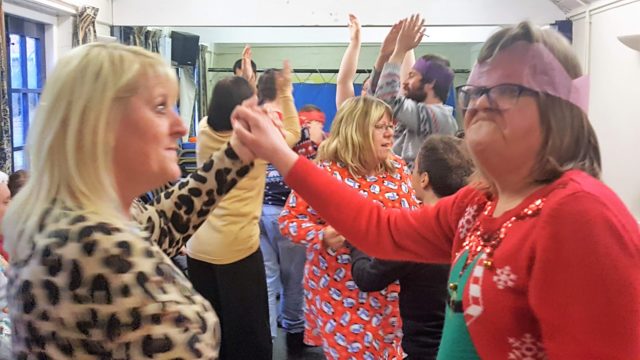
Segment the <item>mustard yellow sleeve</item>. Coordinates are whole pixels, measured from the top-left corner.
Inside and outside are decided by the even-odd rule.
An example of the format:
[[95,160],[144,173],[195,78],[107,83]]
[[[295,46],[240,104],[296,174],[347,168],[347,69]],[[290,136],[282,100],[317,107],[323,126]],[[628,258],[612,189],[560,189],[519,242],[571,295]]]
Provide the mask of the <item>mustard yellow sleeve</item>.
[[282,110],[283,116],[283,122],[285,135],[285,139],[288,145],[292,147],[300,140],[301,132],[297,110],[296,110],[293,97],[290,91],[286,93],[278,95],[278,100]]

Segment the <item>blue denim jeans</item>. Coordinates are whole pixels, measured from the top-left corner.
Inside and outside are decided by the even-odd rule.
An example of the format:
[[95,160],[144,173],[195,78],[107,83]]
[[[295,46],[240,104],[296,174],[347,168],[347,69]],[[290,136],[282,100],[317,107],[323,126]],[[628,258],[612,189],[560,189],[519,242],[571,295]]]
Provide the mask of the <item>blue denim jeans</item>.
[[[279,230],[278,220],[282,207],[264,204],[260,221],[260,246],[263,254],[268,292],[269,315],[272,338],[277,334],[277,319],[282,318],[281,324],[287,333],[298,333],[304,331],[304,322],[303,275],[306,256],[306,248],[302,245],[293,243],[290,239],[282,236]],[[280,308],[277,308],[277,302],[276,297],[279,292],[280,296]]]

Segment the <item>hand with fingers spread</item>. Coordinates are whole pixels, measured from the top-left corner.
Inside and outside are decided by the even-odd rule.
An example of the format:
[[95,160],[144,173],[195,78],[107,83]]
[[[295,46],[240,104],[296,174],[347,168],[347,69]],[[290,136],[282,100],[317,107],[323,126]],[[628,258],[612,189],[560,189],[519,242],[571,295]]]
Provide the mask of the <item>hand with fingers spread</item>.
[[404,54],[409,51],[416,48],[420,43],[424,35],[425,31],[424,25],[426,21],[420,15],[415,14],[404,21],[398,35],[395,50],[397,52]]

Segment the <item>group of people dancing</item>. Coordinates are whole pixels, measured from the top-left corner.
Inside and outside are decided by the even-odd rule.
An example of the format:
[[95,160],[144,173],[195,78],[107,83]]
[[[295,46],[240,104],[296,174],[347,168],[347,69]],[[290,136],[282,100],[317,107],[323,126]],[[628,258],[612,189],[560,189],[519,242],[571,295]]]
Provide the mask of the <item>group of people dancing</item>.
[[[198,169],[183,179],[177,162],[178,142],[188,131],[175,110],[178,93],[176,74],[158,55],[137,47],[98,43],[79,46],[60,59],[47,80],[28,139],[29,177],[19,194],[11,199],[1,226],[9,264],[4,269],[13,358],[24,359],[271,359],[278,325],[283,327],[290,356],[304,357],[305,346],[321,346],[326,359],[640,359],[640,234],[638,223],[615,193],[599,180],[602,167],[597,139],[588,117],[588,84],[570,44],[559,33],[524,22],[498,30],[484,43],[467,83],[457,89],[457,106],[463,117],[461,130],[446,100],[454,78],[448,60],[436,55],[413,56],[425,33],[424,18],[414,15],[395,23],[383,41],[374,69],[358,97],[352,88],[362,32],[357,17],[350,17],[351,42],[343,58],[337,85],[337,112],[328,133],[323,133],[324,113],[312,105],[296,111],[289,62],[258,77],[247,46],[233,76],[215,83],[207,116],[200,121],[197,142]],[[174,181],[149,203],[140,202],[139,195]],[[172,256],[187,254],[187,274],[173,265]]]

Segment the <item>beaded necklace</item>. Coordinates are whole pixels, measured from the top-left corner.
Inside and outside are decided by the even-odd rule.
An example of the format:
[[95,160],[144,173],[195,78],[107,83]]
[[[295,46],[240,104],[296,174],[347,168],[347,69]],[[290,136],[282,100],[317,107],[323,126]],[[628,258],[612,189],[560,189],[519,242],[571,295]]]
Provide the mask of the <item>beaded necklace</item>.
[[[538,215],[545,203],[545,198],[541,198],[534,201],[518,214],[513,216],[508,221],[504,222],[498,231],[486,232],[478,218],[474,225],[463,243],[462,248],[468,250],[468,256],[463,267],[462,272],[474,260],[479,253],[484,252],[486,256],[482,264],[486,269],[493,269],[493,255],[507,234],[508,229],[512,227],[514,222]],[[490,215],[495,205],[495,201],[488,201],[482,214],[486,216]]]
[[[478,217],[465,239],[460,252],[467,250],[467,256],[456,281],[450,280],[448,287],[450,291],[448,304],[456,312],[462,312],[462,301],[457,300],[457,295],[460,279],[467,268],[481,252],[485,252],[485,258],[481,261],[485,269],[493,269],[493,258],[495,251],[499,246],[507,234],[508,229],[512,227],[514,222],[538,215],[543,207],[545,202],[545,198],[539,198],[526,207],[518,214],[512,217],[501,225],[499,230],[491,232],[485,232]],[[495,201],[488,201],[483,212],[484,217],[490,215],[495,205]]]

